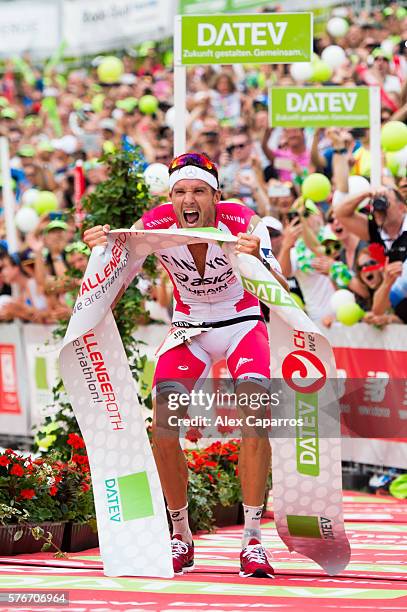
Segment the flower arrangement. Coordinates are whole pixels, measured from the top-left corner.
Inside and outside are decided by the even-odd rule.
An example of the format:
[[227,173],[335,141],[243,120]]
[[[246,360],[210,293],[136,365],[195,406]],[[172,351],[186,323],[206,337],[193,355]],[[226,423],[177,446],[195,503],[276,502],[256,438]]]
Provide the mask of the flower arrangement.
[[[67,445],[70,450],[70,455],[67,461],[61,461],[58,451],[51,451],[46,455],[34,459],[30,456],[26,457],[10,449],[6,449],[0,456],[0,502],[17,510],[24,513],[31,523],[39,523],[50,520],[57,521],[70,521],[83,522],[95,518],[95,512],[94,507],[89,464],[84,441],[79,434],[73,433],[67,435]],[[0,524],[16,523],[15,515],[5,517],[0,515]]]
[[195,530],[212,530],[214,523],[213,511],[217,504],[227,507],[235,504],[241,500],[241,491],[238,476],[238,463],[239,441],[235,440],[224,442],[217,441],[204,449],[189,449],[184,451],[187,461],[189,472],[189,478],[188,499],[190,519]]

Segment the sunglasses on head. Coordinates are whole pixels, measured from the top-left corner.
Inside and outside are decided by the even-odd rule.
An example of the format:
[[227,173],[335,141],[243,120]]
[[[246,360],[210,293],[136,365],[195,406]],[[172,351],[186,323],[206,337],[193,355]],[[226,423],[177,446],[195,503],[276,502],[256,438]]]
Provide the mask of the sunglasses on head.
[[169,173],[170,175],[175,171],[187,166],[190,165],[196,166],[214,174],[217,178],[218,173],[216,165],[212,162],[204,155],[200,153],[186,153],[177,157],[170,163],[169,168]]
[[326,246],[325,247],[325,252],[328,256],[340,250],[341,248],[341,243],[339,242],[334,242]]

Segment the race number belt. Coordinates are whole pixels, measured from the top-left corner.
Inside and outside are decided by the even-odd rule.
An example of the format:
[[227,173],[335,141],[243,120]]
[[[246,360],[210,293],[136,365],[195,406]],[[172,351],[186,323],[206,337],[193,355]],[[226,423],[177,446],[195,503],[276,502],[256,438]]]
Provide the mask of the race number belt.
[[228,320],[213,322],[194,322],[180,321],[172,322],[173,327],[188,328],[219,328],[224,327],[252,320],[261,321],[265,322],[263,316],[259,315],[247,315]]

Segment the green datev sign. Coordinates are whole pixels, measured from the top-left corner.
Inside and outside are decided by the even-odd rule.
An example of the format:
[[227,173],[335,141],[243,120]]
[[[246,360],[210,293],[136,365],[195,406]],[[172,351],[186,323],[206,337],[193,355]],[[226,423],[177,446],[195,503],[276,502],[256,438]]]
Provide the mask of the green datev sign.
[[264,63],[285,63],[310,61],[312,50],[312,13],[281,13],[277,14],[258,14],[181,16],[181,45],[179,61],[184,65],[203,64]]
[[264,0],[179,0],[179,14],[195,14],[210,11],[211,13],[222,12],[231,12],[263,7],[270,5]]
[[296,88],[280,88],[276,87],[270,89],[269,98],[269,119],[271,127],[326,127],[330,126],[343,127],[369,127],[370,123],[369,98],[369,87],[350,88],[330,87]]

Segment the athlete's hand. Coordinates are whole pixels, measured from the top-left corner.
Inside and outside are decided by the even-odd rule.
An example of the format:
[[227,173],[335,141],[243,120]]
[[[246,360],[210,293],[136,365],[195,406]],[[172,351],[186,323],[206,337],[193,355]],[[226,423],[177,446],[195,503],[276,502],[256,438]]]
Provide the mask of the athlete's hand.
[[110,225],[105,225],[103,226],[99,225],[85,231],[83,238],[83,240],[91,249],[98,245],[103,246],[107,246],[107,235],[110,230]]
[[235,250],[236,254],[245,253],[259,258],[260,254],[260,237],[253,234],[241,233],[237,234],[238,239]]

